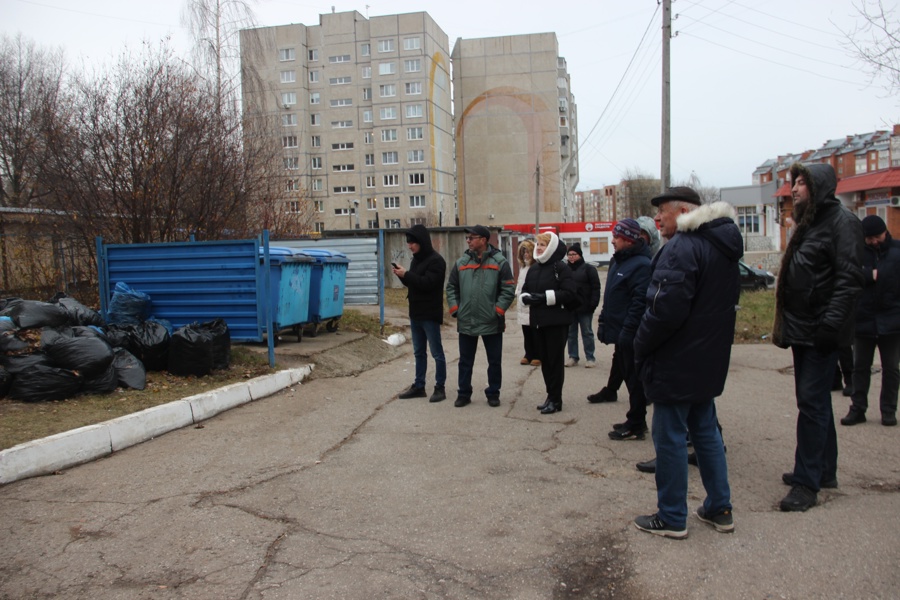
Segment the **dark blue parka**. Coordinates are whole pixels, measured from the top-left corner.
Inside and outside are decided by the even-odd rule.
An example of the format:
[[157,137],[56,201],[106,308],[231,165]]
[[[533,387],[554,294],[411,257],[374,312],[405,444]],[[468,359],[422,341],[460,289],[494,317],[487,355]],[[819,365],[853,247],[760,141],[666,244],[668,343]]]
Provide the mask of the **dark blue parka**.
[[729,366],[740,288],[738,260],[743,256],[743,240],[734,220],[734,208],[726,202],[714,202],[700,207],[677,218],[677,233],[662,248],[651,263],[652,274],[647,293],[647,306],[634,341],[635,358],[649,403],[692,403],[709,401],[722,394]]
[[646,306],[646,292],[650,280],[651,266],[650,251],[642,239],[638,244],[614,254],[609,267],[602,310],[598,318],[598,337],[603,344],[617,344],[622,333],[633,338],[639,325]]
[[[900,242],[891,239],[889,232],[885,240],[877,249],[867,245],[864,250],[862,267],[865,283],[857,305],[856,322],[856,337],[875,337],[900,333]],[[877,279],[873,279],[873,270],[877,270]]]

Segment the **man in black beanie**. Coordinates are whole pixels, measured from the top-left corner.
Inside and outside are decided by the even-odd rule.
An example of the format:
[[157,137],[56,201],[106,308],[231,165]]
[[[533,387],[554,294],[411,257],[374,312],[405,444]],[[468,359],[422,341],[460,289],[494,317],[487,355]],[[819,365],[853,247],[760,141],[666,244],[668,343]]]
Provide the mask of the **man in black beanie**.
[[601,285],[597,268],[585,262],[580,244],[576,243],[567,248],[567,261],[572,272],[573,278],[577,286],[580,303],[574,315],[575,321],[569,326],[568,337],[568,357],[565,367],[574,367],[579,363],[578,341],[578,334],[580,329],[586,358],[585,367],[592,368],[596,366],[594,353],[595,349],[594,336],[592,328],[593,314],[600,302]]
[[876,215],[870,215],[861,220],[865,244],[862,266],[865,283],[857,306],[856,317],[852,403],[847,416],[841,419],[841,425],[850,426],[865,422],[874,350],[878,347],[882,369],[882,385],[880,399],[880,406],[883,426],[893,426],[897,424],[896,414],[900,381],[900,242],[893,240],[883,220]]
[[416,224],[406,232],[406,241],[413,258],[408,270],[396,265],[392,270],[408,290],[410,325],[415,361],[415,379],[411,386],[398,395],[402,399],[426,397],[425,382],[427,367],[426,345],[430,348],[435,364],[435,387],[429,402],[439,402],[445,399],[446,362],[443,349],[440,330],[443,318],[443,289],[446,272],[446,261],[433,247],[428,230],[422,224]]

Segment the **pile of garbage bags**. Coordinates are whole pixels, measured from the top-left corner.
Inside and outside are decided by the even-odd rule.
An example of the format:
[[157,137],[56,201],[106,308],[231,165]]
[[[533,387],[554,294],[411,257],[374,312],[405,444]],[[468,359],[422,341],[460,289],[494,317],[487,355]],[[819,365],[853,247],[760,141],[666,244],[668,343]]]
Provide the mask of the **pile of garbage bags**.
[[228,369],[230,362],[230,336],[227,325],[222,319],[186,325],[174,331],[167,321],[151,317],[151,298],[121,283],[116,286],[106,320],[98,313],[63,293],[46,302],[16,298],[0,299],[0,396],[28,402],[61,400],[83,393],[109,393],[120,387],[145,389],[147,371],[167,371],[175,375],[201,377],[216,369]]

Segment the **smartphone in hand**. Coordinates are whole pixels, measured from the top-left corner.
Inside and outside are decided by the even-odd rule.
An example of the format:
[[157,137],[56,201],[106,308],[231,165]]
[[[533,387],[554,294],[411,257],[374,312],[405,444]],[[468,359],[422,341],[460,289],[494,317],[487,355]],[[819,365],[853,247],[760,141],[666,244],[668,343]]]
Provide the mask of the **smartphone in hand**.
[[391,262],[392,267],[396,269],[399,269],[400,267],[397,263],[393,262]]

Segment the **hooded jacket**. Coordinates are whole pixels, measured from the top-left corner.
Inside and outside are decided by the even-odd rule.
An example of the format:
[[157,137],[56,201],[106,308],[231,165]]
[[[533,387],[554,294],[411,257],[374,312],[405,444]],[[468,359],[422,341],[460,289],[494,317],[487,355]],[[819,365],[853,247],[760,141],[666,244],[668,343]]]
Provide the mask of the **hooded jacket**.
[[468,250],[452,267],[446,287],[447,301],[450,314],[457,318],[457,332],[470,336],[480,336],[501,333],[505,330],[505,313],[515,297],[515,281],[509,263],[500,251],[488,244],[480,259],[474,251]]
[[598,337],[603,344],[617,344],[621,335],[626,335],[630,339],[634,337],[646,307],[646,293],[650,279],[651,267],[650,250],[642,240],[630,248],[614,253],[608,271],[603,307],[598,318]]
[[[865,281],[859,300],[856,313],[856,337],[873,337],[899,334],[900,330],[900,242],[893,240],[888,232],[885,241],[876,248],[866,245],[864,250],[862,268]],[[873,278],[873,273],[877,269],[877,278]]]
[[601,285],[597,269],[593,266],[585,262],[583,258],[580,258],[573,263],[568,263],[572,273],[577,289],[577,293],[581,301],[576,313],[581,314],[588,314],[592,315],[598,306],[600,301],[601,291]]
[[777,280],[775,317],[773,327],[773,344],[786,349],[792,345],[813,346],[825,336],[830,347],[848,347],[853,341],[856,302],[863,284],[861,261],[864,243],[861,222],[835,198],[836,177],[831,165],[817,163],[805,166],[798,164],[791,167],[792,182],[800,175],[805,177],[811,198],[785,250]]
[[734,219],[734,208],[726,202],[715,202],[678,216],[676,234],[660,250],[651,263],[651,279],[646,296],[647,306],[634,340],[635,359],[649,403],[695,403],[709,401],[722,393],[727,375],[736,317],[735,312],[740,293],[739,259],[743,256],[743,239]]
[[523,294],[546,294],[546,303],[530,305],[530,327],[567,326],[574,322],[573,312],[564,308],[564,303],[573,302],[578,293],[576,284],[571,271],[563,261],[568,250],[555,234],[551,233],[551,240],[544,252],[539,255],[535,247],[535,263],[529,268],[523,288]]
[[409,268],[400,280],[408,289],[409,315],[411,320],[423,320],[443,322],[443,290],[446,271],[446,263],[443,257],[433,249],[429,231],[422,224],[416,224],[406,233],[414,238],[421,248],[414,254]]

